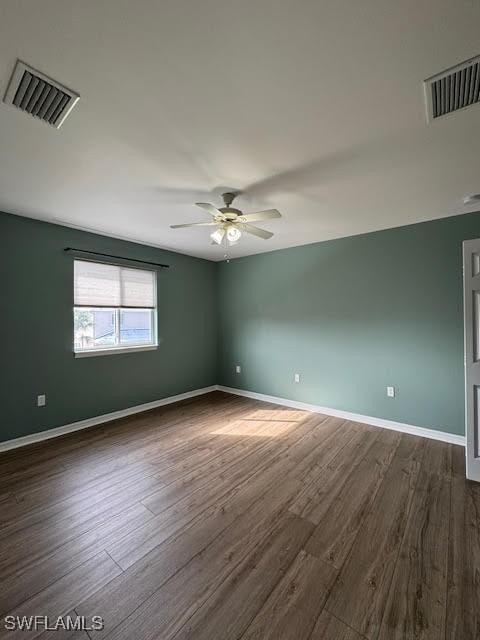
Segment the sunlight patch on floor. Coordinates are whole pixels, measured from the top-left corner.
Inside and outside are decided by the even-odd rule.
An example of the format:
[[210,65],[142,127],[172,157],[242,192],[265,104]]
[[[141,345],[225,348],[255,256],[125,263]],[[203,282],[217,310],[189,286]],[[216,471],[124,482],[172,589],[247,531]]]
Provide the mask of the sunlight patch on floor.
[[279,437],[287,434],[306,418],[305,412],[291,410],[270,410],[260,409],[254,411],[244,418],[230,422],[211,433],[217,435],[232,435],[266,437]]
[[280,409],[258,409],[253,411],[246,416],[246,419],[282,421],[290,421],[301,422],[308,416],[307,412],[301,410],[287,409],[282,408]]
[[297,426],[298,422],[288,421],[277,422],[273,421],[245,420],[236,421],[217,430],[212,432],[212,434],[219,435],[234,435],[264,437],[278,437],[284,435]]

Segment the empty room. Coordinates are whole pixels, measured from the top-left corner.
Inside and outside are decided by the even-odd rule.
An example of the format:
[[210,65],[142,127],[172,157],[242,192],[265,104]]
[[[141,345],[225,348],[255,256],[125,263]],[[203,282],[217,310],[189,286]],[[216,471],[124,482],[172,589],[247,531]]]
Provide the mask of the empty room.
[[480,640],[480,4],[471,0],[199,0],[0,0],[0,638],[61,640]]

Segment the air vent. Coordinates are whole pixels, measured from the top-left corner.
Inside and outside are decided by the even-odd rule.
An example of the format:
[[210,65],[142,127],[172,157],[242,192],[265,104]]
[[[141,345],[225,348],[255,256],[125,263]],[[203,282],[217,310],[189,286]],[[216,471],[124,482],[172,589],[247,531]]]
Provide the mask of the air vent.
[[4,98],[4,102],[13,105],[58,129],[63,123],[79,99],[79,95],[55,81],[18,60],[17,62]]
[[459,110],[480,102],[480,55],[449,69],[424,81],[427,109],[427,120],[431,121],[446,114]]

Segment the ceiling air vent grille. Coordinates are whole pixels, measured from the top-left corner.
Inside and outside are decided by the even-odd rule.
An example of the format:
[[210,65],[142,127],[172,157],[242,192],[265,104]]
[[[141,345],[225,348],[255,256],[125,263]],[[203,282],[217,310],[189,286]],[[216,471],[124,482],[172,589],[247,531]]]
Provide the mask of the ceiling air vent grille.
[[79,99],[79,95],[63,86],[57,82],[30,67],[21,61],[17,62],[4,98],[4,103],[11,104],[24,111],[57,128],[61,126]]
[[449,69],[424,81],[427,106],[427,119],[430,121],[447,114],[467,107],[480,101],[480,55]]

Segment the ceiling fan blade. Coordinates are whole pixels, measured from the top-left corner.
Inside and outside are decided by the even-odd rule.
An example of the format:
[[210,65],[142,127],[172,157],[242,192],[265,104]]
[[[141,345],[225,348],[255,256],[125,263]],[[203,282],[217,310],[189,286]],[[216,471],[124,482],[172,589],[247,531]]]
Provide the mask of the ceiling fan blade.
[[239,219],[243,222],[251,222],[264,220],[276,218],[280,218],[281,216],[280,212],[275,209],[260,211],[247,214],[242,214]]
[[209,203],[197,202],[196,205],[208,211],[211,215],[215,217],[219,217],[220,216],[223,220],[224,218],[224,214],[218,209],[213,205]]
[[190,223],[174,225],[172,225],[169,227],[173,229],[180,228],[190,227],[201,226],[216,226],[220,223],[214,222],[203,222],[199,223]]
[[227,230],[223,228],[219,228],[209,236],[212,238],[213,243],[220,245],[221,244]]
[[252,225],[243,223],[237,225],[239,229],[246,232],[264,239],[270,239],[274,234],[270,232]]

